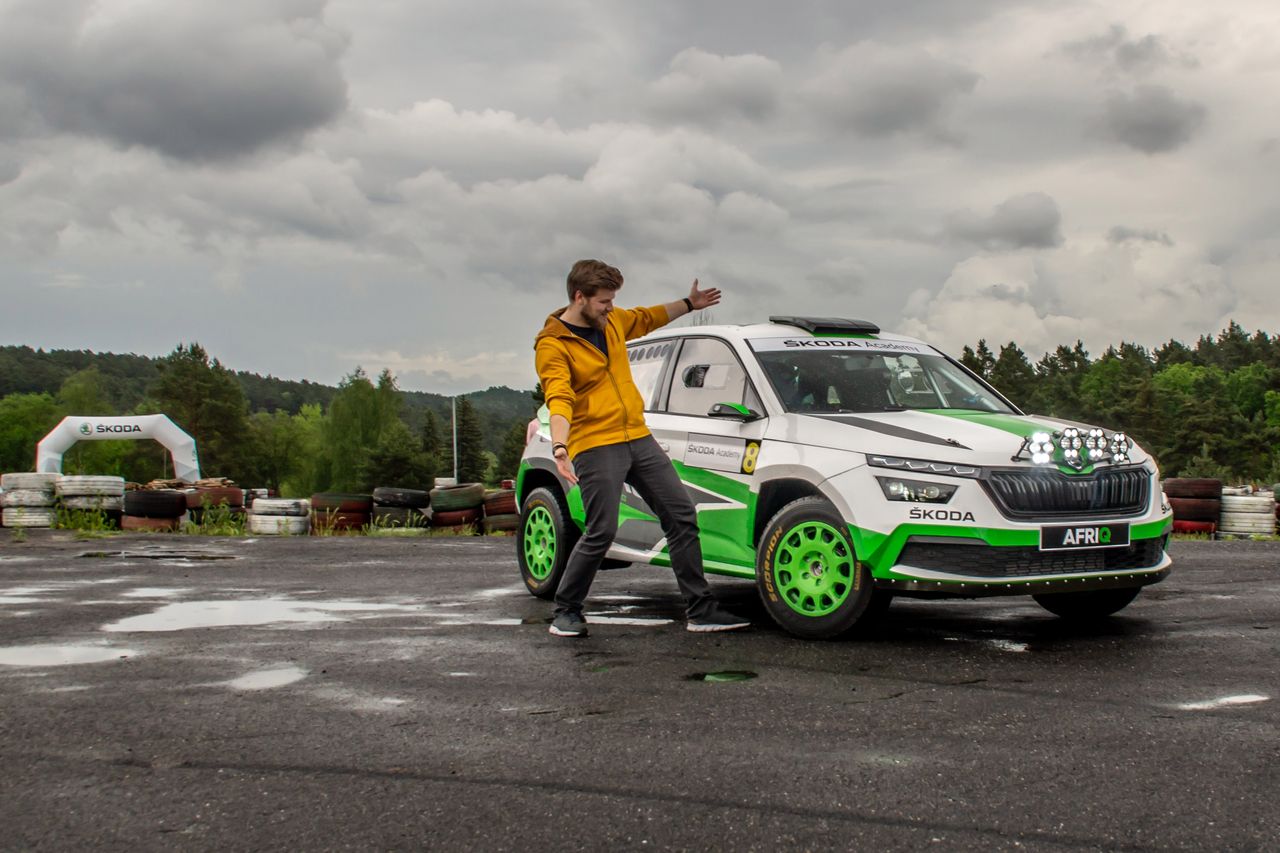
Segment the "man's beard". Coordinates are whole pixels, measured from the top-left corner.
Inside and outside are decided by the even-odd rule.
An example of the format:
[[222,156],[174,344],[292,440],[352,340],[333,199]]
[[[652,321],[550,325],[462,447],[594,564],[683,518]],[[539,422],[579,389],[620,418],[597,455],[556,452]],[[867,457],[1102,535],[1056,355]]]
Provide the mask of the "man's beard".
[[602,331],[607,327],[607,312],[601,312],[597,314],[593,314],[588,310],[584,310],[583,315],[590,325],[595,328]]

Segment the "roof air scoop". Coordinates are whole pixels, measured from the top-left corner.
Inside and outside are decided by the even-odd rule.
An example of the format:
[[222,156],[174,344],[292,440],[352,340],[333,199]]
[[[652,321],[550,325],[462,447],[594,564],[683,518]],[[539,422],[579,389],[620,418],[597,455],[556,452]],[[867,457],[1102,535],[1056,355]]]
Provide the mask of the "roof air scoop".
[[879,326],[868,321],[855,319],[802,317],[792,316],[770,316],[771,323],[794,326],[808,331],[814,334],[877,334],[881,331]]

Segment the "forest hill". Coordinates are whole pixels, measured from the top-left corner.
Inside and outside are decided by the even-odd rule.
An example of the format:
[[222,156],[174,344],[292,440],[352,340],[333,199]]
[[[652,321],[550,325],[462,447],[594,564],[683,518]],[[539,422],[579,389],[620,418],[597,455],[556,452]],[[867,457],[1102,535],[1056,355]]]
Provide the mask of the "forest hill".
[[[399,390],[389,370],[372,380],[358,367],[336,387],[230,371],[197,344],[181,345],[164,358],[64,350],[42,351],[20,346],[0,346],[0,471],[31,470],[37,442],[67,414],[110,416],[164,412],[196,439],[204,472],[234,479],[240,484],[305,495],[320,491],[364,491],[375,485],[428,488],[434,476],[453,474],[452,441],[449,433],[451,397]],[[530,392],[493,387],[457,398],[459,477],[470,482],[513,476],[523,444],[525,426],[539,405]],[[77,444],[64,456],[65,473],[115,474],[141,483],[165,475],[168,461],[162,447],[152,442],[103,441]]]

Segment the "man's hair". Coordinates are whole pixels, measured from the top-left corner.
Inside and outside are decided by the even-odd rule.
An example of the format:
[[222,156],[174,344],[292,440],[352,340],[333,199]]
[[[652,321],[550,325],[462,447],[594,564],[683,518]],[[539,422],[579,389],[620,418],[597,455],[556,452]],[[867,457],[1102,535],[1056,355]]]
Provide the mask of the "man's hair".
[[616,291],[623,285],[623,276],[618,269],[601,261],[592,259],[582,259],[574,264],[567,277],[567,291],[570,303],[574,301],[576,293],[580,292],[587,298],[593,297],[601,289]]

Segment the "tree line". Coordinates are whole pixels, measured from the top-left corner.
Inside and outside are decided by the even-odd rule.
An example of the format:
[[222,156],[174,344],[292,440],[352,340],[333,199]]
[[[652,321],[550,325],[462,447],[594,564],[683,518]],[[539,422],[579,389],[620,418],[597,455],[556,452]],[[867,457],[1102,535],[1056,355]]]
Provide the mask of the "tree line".
[[[372,379],[359,366],[335,388],[234,373],[196,344],[180,344],[162,359],[57,351],[47,354],[20,346],[0,349],[0,387],[13,389],[0,398],[0,471],[31,470],[38,441],[66,415],[100,416],[164,413],[196,439],[203,476],[225,476],[244,486],[269,488],[293,497],[324,491],[367,492],[377,486],[430,488],[435,477],[455,474],[449,398],[401,391],[389,370]],[[524,443],[525,426],[538,407],[531,393],[494,388],[457,398],[457,477],[464,482],[492,482],[515,475]],[[63,473],[112,474],[139,482],[172,475],[166,450],[152,441],[79,441],[64,456]],[[19,378],[24,363],[35,368]],[[485,412],[472,398],[484,401]]]
[[1202,335],[1192,347],[1173,339],[1153,351],[1128,341],[1108,348],[1100,357],[1092,359],[1079,340],[1072,346],[1060,345],[1033,364],[1012,340],[993,353],[984,339],[964,348],[960,361],[991,383],[1024,411],[1123,430],[1156,456],[1163,476],[1216,477],[1231,482],[1273,483],[1280,480],[1280,338],[1261,331],[1250,334],[1234,321],[1215,336]]

